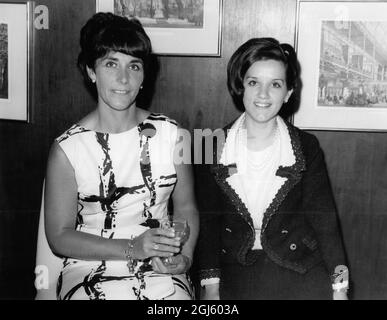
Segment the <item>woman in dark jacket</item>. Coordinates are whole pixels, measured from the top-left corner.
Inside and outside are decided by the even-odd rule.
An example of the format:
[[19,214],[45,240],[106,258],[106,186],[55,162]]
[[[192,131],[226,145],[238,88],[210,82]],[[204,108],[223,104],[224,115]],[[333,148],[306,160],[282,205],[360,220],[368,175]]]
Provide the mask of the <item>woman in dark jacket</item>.
[[200,233],[197,251],[203,299],[347,299],[348,273],[334,200],[321,148],[313,135],[300,130],[281,118],[278,114],[283,105],[287,103],[298,82],[299,75],[296,56],[293,47],[271,38],[256,38],[248,41],[236,50],[228,64],[228,88],[237,107],[245,112],[233,122],[225,127],[213,142],[213,148],[204,148],[214,150],[212,163],[201,165],[198,171],[198,188],[197,193],[201,214]]

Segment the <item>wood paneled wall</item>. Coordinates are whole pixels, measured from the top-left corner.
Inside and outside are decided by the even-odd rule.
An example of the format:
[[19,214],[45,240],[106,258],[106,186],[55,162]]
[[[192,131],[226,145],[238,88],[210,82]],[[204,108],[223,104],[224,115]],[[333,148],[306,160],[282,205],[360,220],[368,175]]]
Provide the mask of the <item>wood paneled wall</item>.
[[76,66],[80,28],[95,10],[94,1],[60,0],[37,0],[36,5],[46,5],[49,10],[49,29],[34,30],[34,80],[33,122],[29,124],[0,120],[0,299],[29,299],[34,297],[35,291],[33,287],[38,216],[40,208],[42,185],[49,148],[54,138],[90,110],[94,103],[84,88],[82,80]]
[[325,153],[328,168],[341,222],[344,241],[350,266],[353,298],[358,299],[387,299],[387,235],[385,231],[387,226],[387,133],[343,132],[321,132],[313,132],[318,138]]
[[239,114],[234,107],[227,90],[226,79],[226,68],[229,59],[238,46],[252,37],[269,36],[277,38],[283,42],[294,43],[294,36],[296,5],[295,1],[273,0],[224,0],[223,11],[222,46],[222,54],[221,58],[207,57],[160,57],[160,73],[153,105],[153,109],[166,113],[178,120],[181,125],[189,129],[198,128],[212,128],[221,127]]
[[[35,30],[35,51],[34,68],[35,82],[34,123],[28,124],[0,120],[0,289],[0,299],[29,299],[34,296],[33,279],[37,226],[42,184],[49,147],[53,138],[89,111],[95,104],[84,88],[75,64],[78,52],[79,29],[95,11],[95,0],[42,0],[35,3],[46,5],[49,9],[49,30]],[[387,146],[387,133],[320,132],[313,132],[318,137],[324,151],[339,211],[344,240],[351,268],[353,299],[387,299],[387,236],[383,229],[387,226]],[[296,0],[223,0],[224,8],[221,57],[160,57],[160,70],[151,110],[165,113],[174,118],[187,128],[216,128],[224,126],[239,114],[232,104],[226,85],[226,65],[231,55],[238,46],[251,37],[270,36],[277,38],[282,42],[294,43]]]

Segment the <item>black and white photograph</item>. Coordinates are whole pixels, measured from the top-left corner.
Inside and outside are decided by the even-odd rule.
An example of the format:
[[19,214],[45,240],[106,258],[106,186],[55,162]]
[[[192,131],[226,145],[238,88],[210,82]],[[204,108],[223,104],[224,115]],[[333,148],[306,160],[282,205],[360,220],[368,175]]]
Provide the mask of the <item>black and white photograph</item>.
[[299,109],[294,113],[294,123],[305,129],[330,130],[374,131],[387,131],[387,18],[384,13],[387,9],[387,3],[383,1],[309,1],[297,0],[296,48],[301,66],[302,91]]
[[387,108],[387,22],[355,21],[323,21],[321,33],[320,66],[319,77],[318,106],[340,106],[370,108]]
[[0,121],[5,120],[10,120],[26,122],[30,120],[31,109],[30,100],[31,93],[30,90],[30,73],[29,71],[32,67],[32,62],[30,58],[31,40],[31,4],[27,1],[16,3],[8,3],[0,1]]
[[136,17],[142,24],[151,39],[154,52],[159,55],[184,56],[202,56],[217,57],[221,55],[222,32],[222,20],[223,4],[224,0],[96,0],[96,12],[112,12],[120,16],[129,17]]
[[[290,308],[271,308],[271,301],[301,301],[304,310],[314,301],[387,301],[387,0],[0,0],[0,304],[15,313],[29,309],[31,314],[57,316],[38,301],[96,301],[88,306],[77,303],[88,318],[122,316],[141,319],[250,319],[265,310],[279,317],[289,316]],[[327,319],[339,316],[334,302],[314,312]],[[59,306],[55,311],[73,316],[79,311]],[[344,310],[347,318],[358,311],[355,303]],[[97,301],[123,301],[113,307]],[[15,306],[14,301],[23,303],[23,307]]]
[[144,27],[163,28],[203,28],[204,21],[203,10],[204,0],[114,0],[114,12],[119,15],[139,18]]
[[7,24],[3,23],[0,23],[0,99],[8,99],[8,28]]

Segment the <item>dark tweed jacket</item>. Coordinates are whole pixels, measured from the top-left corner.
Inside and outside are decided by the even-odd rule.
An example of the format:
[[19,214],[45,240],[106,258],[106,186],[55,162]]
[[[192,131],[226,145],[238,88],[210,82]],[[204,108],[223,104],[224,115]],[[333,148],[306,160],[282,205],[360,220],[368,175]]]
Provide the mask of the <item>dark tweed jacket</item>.
[[[286,122],[296,160],[294,165],[287,167],[279,167],[275,175],[288,178],[276,195],[264,214],[260,238],[262,247],[270,259],[281,266],[302,274],[320,262],[324,261],[330,275],[334,274],[335,267],[339,265],[346,265],[345,255],[339,228],[337,215],[333,196],[322,151],[316,138],[312,135],[302,131]],[[252,218],[246,207],[237,194],[226,181],[236,168],[216,163],[217,155],[216,139],[214,139],[214,164],[196,166],[197,190],[197,197],[200,213],[200,233],[196,251],[200,279],[215,277],[221,277],[221,264],[238,263],[242,265],[250,265],[255,262],[257,255],[257,250],[253,250],[255,235]],[[232,123],[224,128],[226,134]]]

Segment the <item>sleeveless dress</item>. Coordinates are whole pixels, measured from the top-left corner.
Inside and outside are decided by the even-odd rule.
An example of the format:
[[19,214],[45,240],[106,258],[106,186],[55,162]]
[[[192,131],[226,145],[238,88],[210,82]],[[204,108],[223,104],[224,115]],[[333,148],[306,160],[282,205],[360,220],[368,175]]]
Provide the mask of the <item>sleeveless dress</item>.
[[[138,235],[150,228],[158,227],[158,220],[167,216],[168,201],[177,181],[177,177],[173,161],[173,154],[177,137],[177,123],[164,115],[151,113],[146,119],[135,127],[125,132],[114,134],[93,131],[76,124],[56,139],[74,169],[78,190],[78,208],[76,230],[111,239],[127,239]],[[153,271],[149,259],[139,261],[133,273],[129,272],[126,261],[92,261],[64,258],[63,265],[57,284],[57,299],[112,299],[116,300],[155,299],[193,299],[192,284],[186,274],[174,275],[158,274]]]

